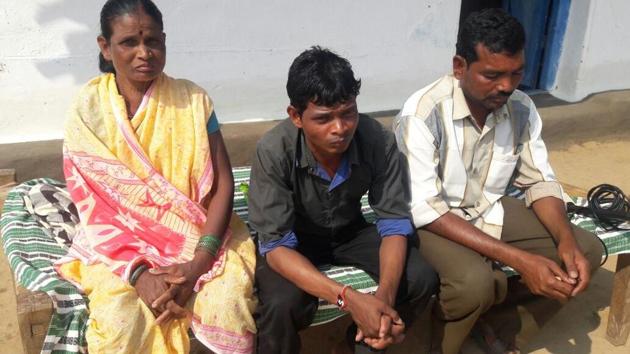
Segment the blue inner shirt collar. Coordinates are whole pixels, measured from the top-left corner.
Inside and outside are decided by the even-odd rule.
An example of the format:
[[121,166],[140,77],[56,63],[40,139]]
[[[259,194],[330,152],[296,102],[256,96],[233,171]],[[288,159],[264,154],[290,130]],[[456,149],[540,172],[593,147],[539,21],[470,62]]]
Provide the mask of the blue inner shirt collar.
[[299,128],[297,138],[297,150],[295,163],[297,167],[308,168],[309,173],[317,176],[330,183],[328,190],[330,192],[344,182],[349,179],[351,172],[351,165],[355,164],[359,166],[359,153],[356,138],[356,134],[353,138],[348,149],[343,155],[340,165],[332,179],[316,160],[312,154],[305,140],[306,140],[301,128],[300,130]]
[[344,154],[341,162],[332,180],[323,167],[318,163],[314,174],[323,179],[330,182],[328,190],[329,192],[336,188],[348,179],[349,179],[351,170],[349,160],[347,154]]

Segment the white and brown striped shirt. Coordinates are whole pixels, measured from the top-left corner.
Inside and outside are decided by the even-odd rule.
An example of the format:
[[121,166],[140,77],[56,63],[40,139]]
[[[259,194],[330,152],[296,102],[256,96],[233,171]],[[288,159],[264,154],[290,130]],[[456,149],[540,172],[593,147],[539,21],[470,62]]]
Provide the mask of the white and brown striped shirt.
[[394,122],[394,130],[400,150],[406,155],[409,164],[411,185],[411,211],[415,226],[419,228],[432,222],[442,215],[450,211],[471,222],[480,229],[499,239],[503,223],[503,210],[500,200],[510,186],[524,190],[527,206],[538,199],[549,196],[562,199],[562,190],[548,162],[547,151],[541,137],[542,122],[533,102],[525,93],[516,90],[505,105],[488,115],[484,127],[480,129],[471,115],[458,80],[449,74],[413,94],[406,102]]

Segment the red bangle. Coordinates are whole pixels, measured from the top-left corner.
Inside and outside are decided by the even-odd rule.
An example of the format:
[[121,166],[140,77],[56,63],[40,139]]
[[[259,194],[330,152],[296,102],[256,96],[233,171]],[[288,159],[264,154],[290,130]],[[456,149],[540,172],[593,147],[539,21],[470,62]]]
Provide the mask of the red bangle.
[[347,307],[346,296],[345,298],[345,293],[350,286],[348,285],[344,285],[340,293],[338,294],[337,299],[337,307],[338,305],[339,309],[343,310]]

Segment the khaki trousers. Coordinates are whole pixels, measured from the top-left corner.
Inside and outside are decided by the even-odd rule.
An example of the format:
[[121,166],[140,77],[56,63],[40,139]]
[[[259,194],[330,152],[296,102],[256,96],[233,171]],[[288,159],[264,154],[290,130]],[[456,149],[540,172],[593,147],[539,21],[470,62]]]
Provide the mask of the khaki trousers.
[[[420,250],[424,258],[435,268],[440,278],[440,291],[434,308],[433,347],[445,354],[457,354],[463,343],[479,317],[494,305],[500,303],[506,298],[508,284],[506,274],[492,265],[491,260],[468,248],[436,234],[420,229],[418,233],[421,244]],[[523,201],[509,197],[502,197],[502,203],[505,213],[501,240],[517,248],[552,259],[557,263],[561,264],[553,238],[540,222],[532,210],[527,208]],[[577,227],[572,227],[577,243],[594,270],[599,267],[604,248],[595,235]]]

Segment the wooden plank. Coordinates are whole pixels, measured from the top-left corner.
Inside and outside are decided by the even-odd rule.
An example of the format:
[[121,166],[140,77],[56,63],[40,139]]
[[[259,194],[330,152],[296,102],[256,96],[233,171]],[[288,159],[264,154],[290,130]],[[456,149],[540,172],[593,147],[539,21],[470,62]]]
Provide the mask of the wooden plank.
[[16,176],[15,169],[0,169],[0,186],[3,186],[9,184],[15,183],[16,179]]
[[16,287],[17,295],[17,304],[18,320],[23,344],[28,354],[35,354],[40,352],[45,338],[53,311],[53,306],[52,301],[48,295],[42,292],[32,292],[19,286]]
[[[6,328],[19,328],[19,333],[15,336],[10,336],[11,339],[7,338],[4,341],[0,340],[5,346],[9,346],[12,349],[2,348],[10,351],[21,354],[31,354],[28,350],[22,334],[22,317],[17,312],[17,293],[14,284],[14,278],[7,259],[1,246],[0,247],[0,280],[3,285],[3,290],[0,294],[0,299],[4,305],[11,306],[11,309],[3,309],[2,326],[6,326]],[[8,193],[15,184],[15,170],[11,169],[0,169],[0,211],[2,208]]]
[[606,336],[607,340],[612,344],[616,346],[623,346],[627,341],[630,331],[630,254],[620,254],[617,261],[616,272],[614,276],[612,294]]
[[[16,284],[12,276],[10,276],[10,281],[14,283],[17,311],[17,320],[20,331],[20,335],[24,352],[28,354],[33,354],[40,353],[46,334],[52,313],[53,309],[52,301],[47,294],[40,292],[35,293],[21,287]],[[8,193],[16,183],[16,175],[14,169],[0,169],[0,209],[1,209]],[[0,251],[0,256],[4,257],[4,255]]]
[[[2,247],[0,245],[0,302],[2,305],[2,315],[0,318],[0,331],[3,335],[0,339],[0,352],[4,353],[27,354],[26,346],[21,333],[20,317],[17,313],[17,301],[16,290],[14,286],[14,281],[13,274],[6,256]],[[4,199],[0,196],[0,205]]]
[[5,200],[10,190],[15,186],[16,182],[15,177],[16,179],[15,170],[13,169],[0,169],[0,211],[1,211]]

